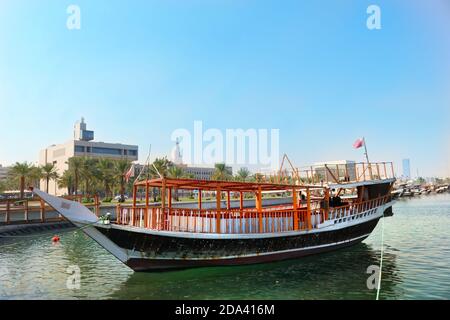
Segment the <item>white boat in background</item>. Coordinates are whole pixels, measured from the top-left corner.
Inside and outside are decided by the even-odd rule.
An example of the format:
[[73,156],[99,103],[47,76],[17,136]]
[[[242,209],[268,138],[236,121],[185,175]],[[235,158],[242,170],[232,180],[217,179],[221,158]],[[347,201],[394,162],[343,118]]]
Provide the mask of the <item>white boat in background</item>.
[[394,190],[391,193],[391,194],[393,197],[394,198],[398,198],[402,197],[405,191],[403,188],[398,189]]
[[435,190],[437,194],[438,193],[443,193],[448,191],[449,190],[449,186],[442,186],[440,187]]

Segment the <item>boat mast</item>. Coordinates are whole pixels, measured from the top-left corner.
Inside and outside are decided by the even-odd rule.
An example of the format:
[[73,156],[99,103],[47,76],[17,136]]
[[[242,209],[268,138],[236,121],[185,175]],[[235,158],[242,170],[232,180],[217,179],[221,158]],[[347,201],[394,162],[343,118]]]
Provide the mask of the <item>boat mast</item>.
[[363,137],[363,142],[365,150],[365,154],[367,163],[369,170],[370,178],[373,179],[372,170],[369,159],[368,154],[366,143],[365,137]]

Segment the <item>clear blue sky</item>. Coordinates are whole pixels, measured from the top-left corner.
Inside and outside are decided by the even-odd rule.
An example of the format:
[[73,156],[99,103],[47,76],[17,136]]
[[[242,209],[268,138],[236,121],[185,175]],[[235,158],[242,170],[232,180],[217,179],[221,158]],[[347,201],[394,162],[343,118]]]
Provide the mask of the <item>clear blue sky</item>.
[[[206,128],[280,128],[281,153],[287,152],[298,166],[318,161],[338,159],[363,160],[362,152],[351,147],[356,138],[365,135],[372,160],[394,160],[400,168],[402,158],[410,158],[413,174],[418,167],[422,176],[450,175],[450,4],[444,0],[417,1],[325,1],[204,0],[116,1],[108,0],[36,1],[0,1],[0,163],[6,165],[18,161],[37,161],[39,149],[70,139],[74,122],[82,116],[95,131],[97,140],[138,144],[143,159],[151,143],[155,155],[168,154],[173,146],[169,135],[177,128],[192,129],[194,120],[202,120]],[[367,8],[371,3],[381,6],[382,30],[366,29]],[[81,9],[81,30],[68,30],[66,7],[76,3]]]

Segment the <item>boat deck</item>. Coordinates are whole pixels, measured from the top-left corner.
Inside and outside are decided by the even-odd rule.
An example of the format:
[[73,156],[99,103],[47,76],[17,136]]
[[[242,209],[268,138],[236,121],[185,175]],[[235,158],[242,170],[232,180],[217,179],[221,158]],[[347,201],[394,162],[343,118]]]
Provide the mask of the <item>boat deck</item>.
[[[197,180],[189,179],[172,179],[164,177],[139,181],[134,184],[133,206],[118,206],[116,224],[161,231],[200,233],[233,234],[274,233],[317,229],[323,227],[326,223],[339,217],[352,217],[381,206],[390,200],[390,192],[394,180],[392,171],[387,170],[393,166],[383,163],[332,165],[323,164],[309,169],[306,174],[309,179],[303,179],[300,170],[294,170],[288,174],[284,171],[274,176],[256,175],[254,182]],[[175,208],[171,205],[175,194],[179,190],[195,191],[198,198],[198,208]],[[291,204],[263,207],[262,202],[264,193],[276,193],[287,194],[293,198]],[[215,195],[216,205],[214,209],[204,209],[202,199],[204,192]],[[157,189],[161,198],[161,207],[150,206],[150,191]],[[243,203],[246,195],[255,196],[255,207],[245,209]],[[344,201],[339,197],[347,190],[354,194],[355,198]],[[232,198],[240,198],[240,208],[232,209],[230,203]],[[138,204],[136,199],[139,191],[145,194],[145,204]],[[226,207],[223,208],[222,199],[226,199]]]

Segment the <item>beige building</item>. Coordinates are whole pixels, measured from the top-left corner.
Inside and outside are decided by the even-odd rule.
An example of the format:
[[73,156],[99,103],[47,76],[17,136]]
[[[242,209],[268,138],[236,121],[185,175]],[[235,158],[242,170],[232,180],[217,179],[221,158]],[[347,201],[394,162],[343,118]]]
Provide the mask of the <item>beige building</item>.
[[[88,130],[83,118],[81,121],[76,123],[74,129],[74,139],[58,145],[53,145],[45,149],[40,151],[39,158],[39,165],[44,165],[50,163],[54,164],[57,169],[59,175],[62,175],[64,171],[68,169],[68,160],[73,157],[109,158],[112,159],[127,159],[131,161],[138,161],[138,146],[134,145],[128,145],[117,143],[94,142],[94,132]],[[67,188],[59,188],[56,182],[52,180],[49,184],[49,193],[57,195],[65,195]],[[40,184],[40,189],[45,190],[47,184],[43,179]]]
[[333,161],[316,163],[313,165],[315,174],[325,181],[332,181],[338,178],[342,181],[352,181],[356,180],[356,176],[355,167],[356,166],[355,161],[345,160],[338,161]]
[[[204,181],[212,180],[212,177],[215,171],[215,168],[209,167],[191,166],[183,165],[179,165],[183,170],[186,174],[188,174],[192,175],[194,179],[201,180],[206,180]],[[231,176],[233,174],[232,167],[227,166],[226,169]]]
[[0,163],[0,180],[5,180],[7,178],[9,170],[10,170],[10,167],[3,167]]

